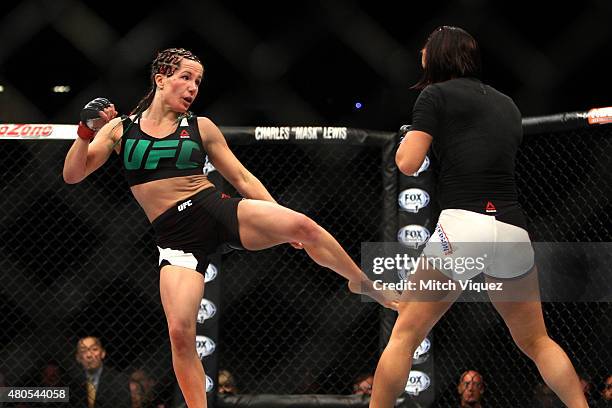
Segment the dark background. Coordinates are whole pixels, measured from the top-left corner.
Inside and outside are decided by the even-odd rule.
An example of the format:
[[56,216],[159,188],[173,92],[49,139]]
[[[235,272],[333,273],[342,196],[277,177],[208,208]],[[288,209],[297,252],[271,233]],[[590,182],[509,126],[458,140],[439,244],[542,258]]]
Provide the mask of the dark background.
[[[408,89],[420,76],[419,50],[432,29],[443,24],[463,27],[478,39],[483,52],[484,80],[512,97],[527,117],[610,105],[610,92],[608,56],[612,51],[612,3],[605,0],[580,1],[566,5],[556,2],[487,2],[483,0],[420,2],[341,1],[267,2],[179,1],[156,3],[59,0],[55,1],[30,0],[4,3],[0,6],[0,83],[5,89],[0,95],[0,122],[28,122],[75,123],[80,107],[94,97],[105,96],[113,100],[122,113],[129,111],[148,90],[149,65],[157,50],[172,47],[190,48],[203,60],[206,70],[203,84],[192,110],[223,125],[297,124],[338,125],[388,130],[410,121],[411,109],[418,92]],[[50,91],[54,85],[70,85],[71,92],[59,95]],[[363,103],[363,109],[355,109],[355,102]]]

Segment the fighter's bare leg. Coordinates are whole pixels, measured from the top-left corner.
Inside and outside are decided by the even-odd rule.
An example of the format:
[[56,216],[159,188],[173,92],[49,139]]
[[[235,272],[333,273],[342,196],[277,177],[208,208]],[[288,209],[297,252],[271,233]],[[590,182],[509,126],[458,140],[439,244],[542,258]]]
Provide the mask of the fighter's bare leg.
[[171,344],[173,368],[188,408],[207,408],[205,390],[205,376],[202,363],[197,354],[196,347],[196,326],[197,314],[204,290],[204,277],[199,273],[193,270],[181,267],[168,265],[162,268],[160,274],[160,292],[162,303],[166,316]]
[[310,257],[318,264],[333,270],[349,281],[349,288],[352,292],[366,294],[385,306],[393,309],[397,308],[397,302],[388,297],[389,293],[373,290],[371,282],[331,234],[308,217],[300,213],[274,203],[258,200],[242,200],[238,206],[239,233],[242,244],[247,250],[260,250],[284,243],[300,242]]
[[[568,408],[583,408],[588,406],[577,375],[571,362],[564,350],[548,336],[539,299],[539,287],[536,267],[531,272],[519,279],[505,280],[498,280],[487,276],[487,282],[502,283],[504,288],[503,293],[489,292],[490,297],[496,309],[505,321],[516,344],[536,365],[545,382],[557,395]],[[522,300],[518,301],[510,301],[514,298]]]
[[[394,408],[397,397],[403,392],[409,376],[414,352],[435,324],[448,309],[461,293],[460,289],[432,292],[421,291],[417,289],[402,297],[398,309],[399,315],[396,321],[389,341],[380,359],[376,370],[370,403],[370,408]],[[410,277],[411,281],[417,282],[415,287],[419,288],[418,282],[435,280],[446,283],[449,279],[425,262],[417,270],[415,274]]]

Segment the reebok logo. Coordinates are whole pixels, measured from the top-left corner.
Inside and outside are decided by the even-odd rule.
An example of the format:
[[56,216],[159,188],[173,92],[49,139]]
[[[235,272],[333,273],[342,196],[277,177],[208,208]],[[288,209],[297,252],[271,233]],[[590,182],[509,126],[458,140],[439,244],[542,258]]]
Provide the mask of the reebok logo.
[[497,211],[495,206],[494,205],[491,201],[488,201],[485,207],[485,211],[488,213],[492,213]]
[[191,200],[187,200],[179,205],[178,206],[177,208],[179,212],[183,211],[186,208],[192,205],[192,204]]
[[180,134],[180,138],[189,138],[189,134],[187,130],[183,129],[185,130],[182,130]]

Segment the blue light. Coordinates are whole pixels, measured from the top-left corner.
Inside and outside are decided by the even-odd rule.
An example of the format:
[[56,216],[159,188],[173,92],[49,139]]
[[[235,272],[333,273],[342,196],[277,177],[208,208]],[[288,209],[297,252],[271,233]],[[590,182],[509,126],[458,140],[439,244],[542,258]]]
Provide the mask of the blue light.
[[362,104],[360,102],[356,102],[355,104],[355,108],[357,109],[361,109],[362,108]]

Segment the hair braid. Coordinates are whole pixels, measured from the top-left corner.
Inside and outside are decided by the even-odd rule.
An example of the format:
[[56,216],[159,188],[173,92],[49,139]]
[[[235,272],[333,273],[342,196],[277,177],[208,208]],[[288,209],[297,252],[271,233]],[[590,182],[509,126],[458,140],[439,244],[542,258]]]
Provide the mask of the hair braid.
[[130,113],[130,115],[139,115],[151,105],[154,97],[156,88],[155,79],[155,74],[161,74],[169,77],[173,75],[175,71],[179,66],[180,62],[183,58],[186,58],[196,62],[202,64],[198,57],[188,50],[181,48],[169,48],[158,53],[151,66],[151,87],[148,93],[139,101],[137,105]]

